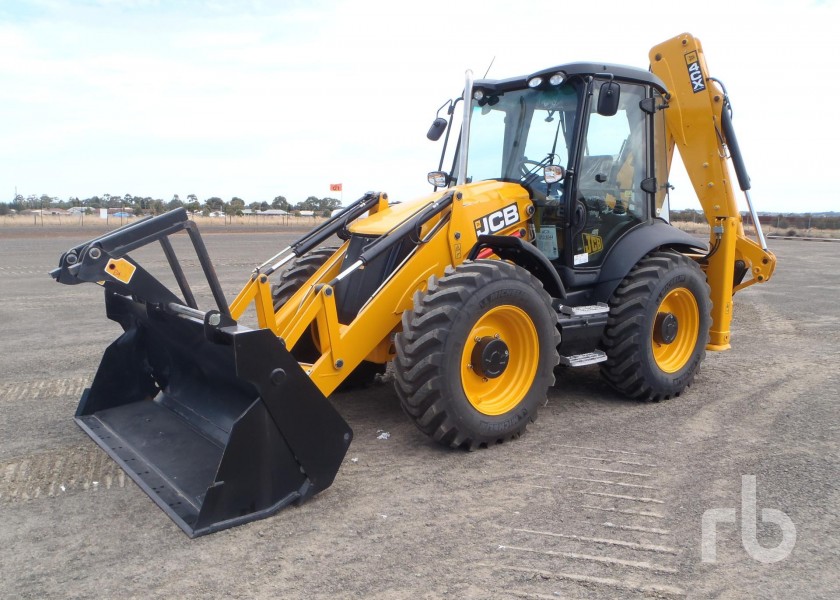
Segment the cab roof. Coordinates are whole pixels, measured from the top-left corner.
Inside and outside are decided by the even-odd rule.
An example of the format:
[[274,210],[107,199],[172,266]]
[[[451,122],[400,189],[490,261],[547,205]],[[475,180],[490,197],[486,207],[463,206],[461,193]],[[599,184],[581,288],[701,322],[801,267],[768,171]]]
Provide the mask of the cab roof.
[[599,77],[611,75],[617,80],[650,85],[656,88],[663,93],[667,91],[664,83],[654,74],[646,70],[634,67],[614,64],[575,62],[544,69],[525,76],[519,76],[500,80],[482,79],[474,81],[474,87],[478,87],[488,90],[494,90],[502,92],[527,88],[527,82],[538,75],[545,78],[562,71],[568,77],[589,75]]

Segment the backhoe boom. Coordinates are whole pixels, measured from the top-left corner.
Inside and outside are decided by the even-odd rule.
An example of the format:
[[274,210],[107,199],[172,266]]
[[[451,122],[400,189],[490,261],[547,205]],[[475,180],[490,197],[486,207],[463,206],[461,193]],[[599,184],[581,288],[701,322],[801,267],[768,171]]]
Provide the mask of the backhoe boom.
[[[682,34],[652,48],[650,52],[651,70],[666,84],[669,94],[665,112],[670,157],[677,146],[710,228],[710,253],[704,262],[713,305],[709,350],[724,350],[730,347],[730,326],[732,315],[732,297],[734,292],[753,284],[769,281],[777,260],[772,252],[746,236],[737,202],[729,160],[738,157],[742,188],[746,191],[750,185],[733,134],[725,135],[729,108],[727,96],[720,83],[709,75],[700,41],[689,34]],[[760,224],[753,211],[754,226],[760,233]],[[753,275],[751,279],[741,282],[747,271]]]

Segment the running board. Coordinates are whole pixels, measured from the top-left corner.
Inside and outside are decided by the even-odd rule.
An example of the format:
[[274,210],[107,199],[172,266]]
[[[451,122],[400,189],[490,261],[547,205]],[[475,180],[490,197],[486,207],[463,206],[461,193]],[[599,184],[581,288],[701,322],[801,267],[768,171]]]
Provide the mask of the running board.
[[609,305],[602,303],[592,305],[570,306],[557,303],[553,306],[558,313],[558,321],[557,325],[561,335],[561,342],[558,348],[561,364],[567,366],[582,366],[597,363],[606,360],[606,356],[598,349],[609,317]]
[[581,367],[606,361],[608,357],[603,351],[599,350],[594,350],[596,351],[568,356],[560,356],[560,364],[569,367]]
[[605,303],[598,303],[594,305],[572,306],[564,305],[560,305],[557,310],[561,313],[573,317],[586,317],[609,313],[609,306]]

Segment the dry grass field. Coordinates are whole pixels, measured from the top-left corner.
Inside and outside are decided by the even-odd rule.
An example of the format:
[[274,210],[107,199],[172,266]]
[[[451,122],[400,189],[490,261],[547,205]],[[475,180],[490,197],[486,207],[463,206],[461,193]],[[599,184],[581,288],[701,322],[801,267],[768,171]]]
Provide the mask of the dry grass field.
[[[36,230],[43,229],[46,235],[58,229],[67,231],[76,230],[90,231],[94,234],[116,228],[134,220],[125,218],[111,218],[106,221],[95,216],[21,215],[5,215],[0,218],[0,233],[21,229],[37,235]],[[301,230],[310,228],[326,220],[320,217],[271,216],[251,215],[238,217],[210,217],[198,216],[192,217],[202,231],[214,232],[225,231],[230,233],[242,231],[272,231]],[[771,226],[763,228],[767,237],[792,237],[834,239],[840,239],[840,230],[804,229]],[[698,223],[677,221],[672,224],[689,233],[708,236],[709,226],[706,222]],[[754,236],[754,227],[748,225],[744,228],[749,235]]]

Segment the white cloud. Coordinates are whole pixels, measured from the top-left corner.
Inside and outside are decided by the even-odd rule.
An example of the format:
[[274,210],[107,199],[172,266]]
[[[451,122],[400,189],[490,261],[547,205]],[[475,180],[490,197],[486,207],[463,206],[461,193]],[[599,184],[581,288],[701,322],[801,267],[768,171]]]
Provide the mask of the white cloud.
[[[347,200],[373,188],[389,192],[393,198],[426,194],[425,172],[437,166],[440,148],[423,137],[440,103],[461,91],[463,70],[471,68],[481,75],[495,56],[491,77],[505,77],[565,62],[588,59],[646,66],[649,46],[688,29],[703,41],[711,71],[725,82],[733,99],[736,126],[754,184],[753,195],[761,210],[832,210],[838,203],[821,180],[833,170],[834,142],[840,130],[831,106],[839,88],[830,66],[832,27],[839,21],[837,2],[715,2],[677,7],[656,2],[603,2],[574,5],[556,2],[429,2],[409,4],[380,1],[298,2],[212,2],[162,3],[138,0],[90,2],[82,5],[53,2],[11,3],[0,9],[0,81],[0,101],[6,118],[0,120],[0,194],[44,192],[62,197],[125,192],[168,198],[174,193],[264,200],[282,194],[295,201],[310,195],[327,195],[329,182],[343,182]],[[681,185],[674,206],[696,205],[689,188]]]

